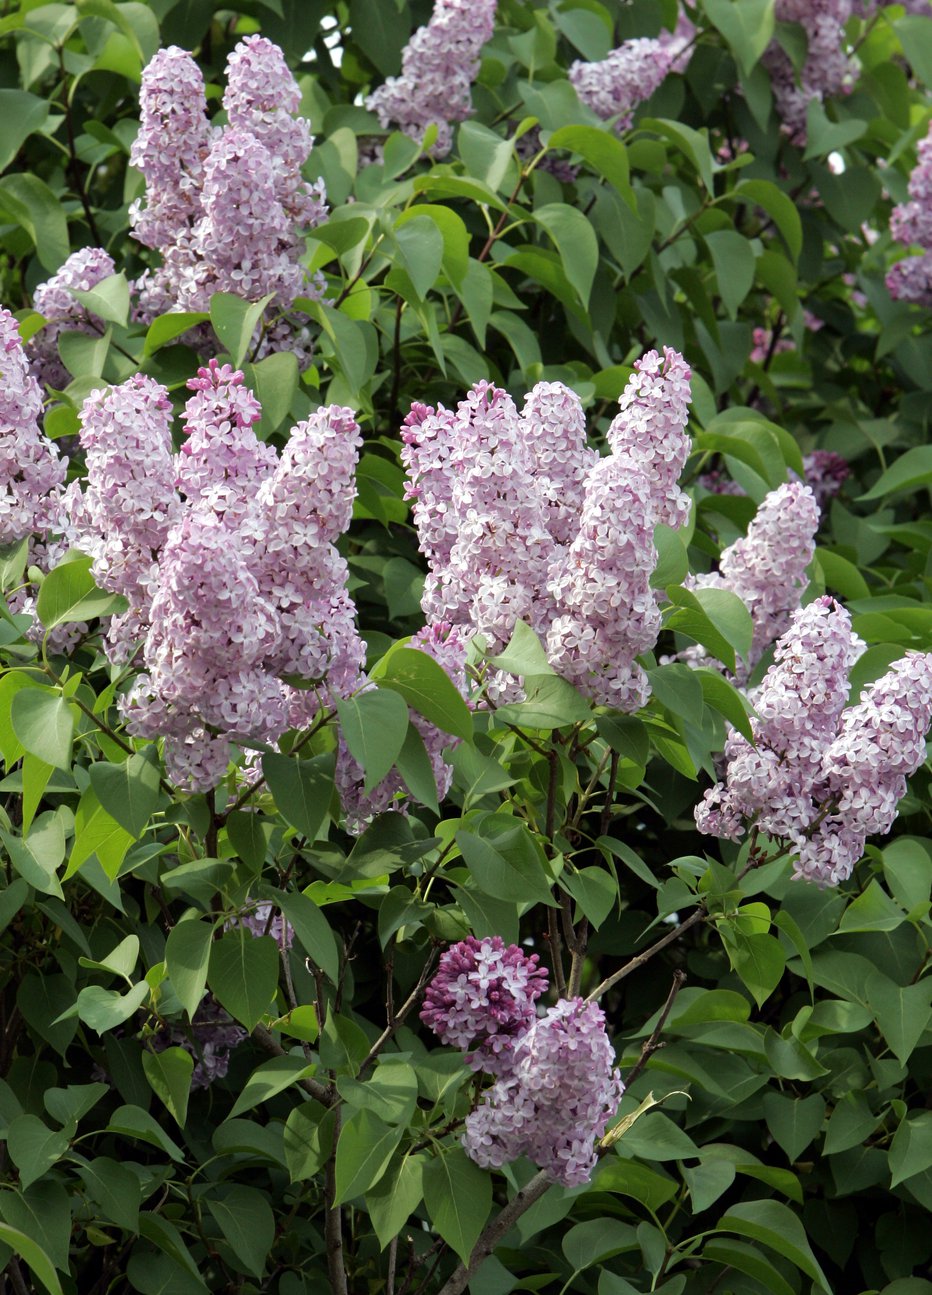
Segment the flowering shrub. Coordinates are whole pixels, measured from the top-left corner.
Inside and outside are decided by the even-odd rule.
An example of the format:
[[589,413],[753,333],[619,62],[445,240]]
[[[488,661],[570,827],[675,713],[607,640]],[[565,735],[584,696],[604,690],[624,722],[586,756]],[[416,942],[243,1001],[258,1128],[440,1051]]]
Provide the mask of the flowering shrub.
[[780,0],[435,0],[276,0],[223,10],[209,3],[11,2],[0,19],[0,791],[0,1269],[14,1295],[240,1292],[429,1295],[547,1289],[591,1295],[930,1295],[932,991],[928,734],[932,720],[928,415],[932,346],[928,309],[930,5]]

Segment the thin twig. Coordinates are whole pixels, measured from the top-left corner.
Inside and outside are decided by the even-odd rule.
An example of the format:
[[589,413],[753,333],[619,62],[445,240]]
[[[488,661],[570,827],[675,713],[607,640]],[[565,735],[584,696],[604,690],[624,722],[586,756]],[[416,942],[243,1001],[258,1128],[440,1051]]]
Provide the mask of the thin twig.
[[[273,1056],[283,1056],[288,1055],[285,1050],[277,1041],[269,1030],[259,1023],[252,1031],[252,1037],[261,1048]],[[326,1106],[332,1105],[334,1100],[330,1087],[311,1077],[299,1079],[298,1084],[313,1098]]]
[[686,974],[678,968],[674,973],[671,988],[651,1035],[642,1046],[640,1055],[625,1079],[625,1086],[628,1090],[644,1069],[654,1052],[663,1046],[660,1040],[660,1036],[672,1009],[676,997],[686,981]]
[[334,1109],[334,1150],[327,1162],[325,1176],[325,1238],[329,1279],[333,1295],[348,1295],[348,1290],[343,1245],[343,1224],[342,1209],[334,1203],[336,1193],[335,1180],[335,1162],[336,1146],[339,1138],[341,1118],[341,1110],[338,1104]]
[[562,963],[562,943],[559,930],[556,909],[551,907],[548,911],[548,935],[551,952],[551,960],[557,997],[562,998],[566,996],[566,985]]
[[595,1002],[616,984],[641,967],[658,952],[676,940],[689,929],[707,918],[708,914],[704,905],[700,905],[690,916],[643,952],[631,959],[617,971],[602,981],[587,997],[587,1002]]
[[397,1262],[397,1247],[398,1239],[397,1236],[391,1239],[388,1250],[388,1267],[386,1281],[385,1295],[395,1295],[395,1278]]
[[417,1002],[426,983],[432,973],[434,960],[432,955],[425,964],[422,970],[417,984],[397,1012],[391,1012],[386,1027],[372,1046],[359,1068],[359,1077],[372,1064],[386,1044]]

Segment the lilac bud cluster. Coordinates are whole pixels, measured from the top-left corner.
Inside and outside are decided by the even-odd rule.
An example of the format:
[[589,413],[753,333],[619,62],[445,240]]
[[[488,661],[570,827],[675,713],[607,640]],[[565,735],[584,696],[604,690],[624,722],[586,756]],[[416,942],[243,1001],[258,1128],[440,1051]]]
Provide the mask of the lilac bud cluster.
[[603,1011],[595,1004],[576,998],[560,1001],[530,1026],[514,1045],[511,1068],[484,1094],[482,1102],[467,1118],[463,1144],[468,1155],[482,1168],[499,1167],[525,1154],[555,1182],[570,1188],[588,1183],[597,1162],[595,1146],[617,1108],[624,1089],[606,1031]]
[[[140,129],[130,159],[146,179],[146,197],[132,205],[130,215],[136,238],[161,253],[162,265],[137,280],[139,316],[146,321],[169,310],[207,310],[212,293],[224,290],[253,301],[272,293],[271,313],[289,309],[298,295],[317,291],[300,262],[304,232],[324,219],[327,211],[322,183],[311,185],[300,176],[312,144],[307,122],[296,115],[302,96],[279,48],[266,38],[256,35],[244,38],[229,55],[223,104],[229,121],[222,129],[210,126],[206,114],[203,78],[191,55],[175,47],[158,51],[142,74]],[[305,339],[291,349],[306,350]]]
[[928,132],[918,146],[918,161],[910,176],[908,188],[910,200],[893,208],[890,223],[891,234],[897,241],[907,246],[917,246],[925,249],[921,254],[909,256],[895,263],[891,268],[886,279],[888,289],[894,298],[926,306],[932,306],[932,123]]
[[529,393],[520,414],[507,392],[480,382],[454,410],[414,405],[402,429],[404,461],[414,521],[429,569],[422,604],[429,619],[460,625],[468,638],[479,632],[493,652],[506,645],[518,620],[526,621],[545,643],[553,667],[599,703],[633,710],[647,699],[647,678],[633,658],[654,645],[661,619],[649,582],[655,564],[654,524],[682,525],[690,503],[676,483],[688,453],[689,369],[679,354],[667,347],[663,357],[652,351],[637,362],[608,434],[610,453],[604,460],[586,444],[585,420],[578,396],[560,383],[540,383]]
[[758,715],[752,722],[754,744],[732,732],[726,746],[727,766],[724,779],[709,790],[695,812],[697,827],[707,834],[737,839],[752,822],[768,835],[783,840],[796,857],[796,875],[824,884],[835,884],[847,878],[862,854],[867,835],[889,832],[908,779],[925,758],[925,735],[932,721],[932,654],[909,653],[863,693],[859,704],[846,709],[849,672],[865,647],[852,629],[847,612],[831,598],[824,597],[796,612],[754,700]]
[[[355,629],[355,610],[346,590],[347,566],[333,544],[349,523],[360,432],[351,411],[335,406],[320,409],[293,430],[281,456],[258,440],[253,429],[262,412],[239,372],[213,361],[190,382],[181,453],[172,455],[171,408],[164,387],[143,375],[88,397],[82,413],[81,441],[87,455],[87,488],[70,494],[70,538],[92,556],[97,583],[128,598],[130,609],[111,624],[107,648],[114,660],[135,662],[143,668],[121,703],[131,733],[165,740],[166,769],[178,787],[206,791],[227,772],[230,742],[275,742],[286,729],[310,723],[329,694],[344,696],[361,685],[364,647]],[[317,686],[302,690],[287,681],[294,675]]]
[[103,326],[95,330],[89,311],[69,290],[89,291],[115,272],[114,262],[108,253],[100,248],[85,248],[72,253],[54,275],[36,288],[33,297],[33,308],[47,320],[46,326],[33,336],[27,346],[27,352],[33,372],[39,381],[59,391],[69,384],[70,377],[59,356],[58,341],[64,331],[74,331],[92,334],[96,331],[103,332]]
[[622,133],[632,126],[634,110],[657,90],[671,71],[684,71],[688,63],[688,55],[695,33],[694,26],[685,14],[681,14],[674,32],[664,30],[658,38],[640,38],[629,40],[610,52],[604,60],[589,62],[577,60],[569,68],[568,77],[582,103],[603,120],[614,120],[616,132]]
[[844,27],[852,12],[852,0],[776,0],[775,15],[777,21],[798,24],[804,29],[808,45],[806,58],[798,78],[789,56],[775,40],[769,46],[762,61],[769,71],[777,110],[785,130],[792,140],[801,145],[805,143],[808,105],[841,93],[849,93],[857,78],[858,64],[846,51]]
[[403,51],[401,75],[390,78],[367,98],[366,106],[377,114],[383,129],[397,128],[420,143],[429,125],[437,126],[437,137],[430,151],[436,159],[446,155],[452,146],[452,125],[471,116],[471,88],[479,69],[481,49],[492,37],[497,0],[436,0],[430,22],[416,31]]
[[209,1087],[215,1080],[224,1078],[228,1072],[231,1054],[248,1036],[248,1032],[233,1021],[216,1000],[207,994],[199,1005],[189,1026],[164,1029],[152,1036],[150,1043],[157,1053],[171,1047],[180,1047],[194,1058],[191,1086],[192,1090]]
[[517,945],[506,946],[499,935],[479,940],[471,936],[447,950],[441,957],[437,971],[427,988],[421,1018],[443,1042],[464,1050],[473,1069],[501,1077],[513,1067],[515,1043],[533,1024],[536,1018],[535,1001],[547,990],[548,972],[538,965],[539,954],[525,955]]
[[722,551],[718,572],[690,577],[689,587],[725,589],[737,595],[747,606],[753,621],[753,638],[748,670],[754,665],[768,647],[785,631],[807,585],[806,569],[815,552],[815,537],[820,518],[820,509],[811,487],[796,481],[780,486],[765,497],[745,535]]

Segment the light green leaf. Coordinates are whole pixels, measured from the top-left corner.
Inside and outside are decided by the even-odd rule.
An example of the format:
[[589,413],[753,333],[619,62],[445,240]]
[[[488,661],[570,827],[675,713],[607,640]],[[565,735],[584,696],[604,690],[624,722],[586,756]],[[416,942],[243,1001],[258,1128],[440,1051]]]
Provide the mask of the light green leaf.
[[251,303],[234,294],[219,292],[212,295],[210,302],[210,320],[217,337],[231,357],[234,368],[240,368],[249,350],[253,335],[266,307],[275,294],[269,294],[256,303]]
[[101,319],[125,327],[129,321],[130,301],[129,285],[123,272],[119,272],[106,277],[89,290],[69,288],[69,293],[92,314]]
[[67,219],[62,201],[37,175],[27,173],[7,175],[0,180],[0,210],[28,233],[33,242],[39,262],[50,272],[56,271],[69,255],[70,247]]
[[[472,738],[473,724],[472,715],[462,696],[442,666],[425,652],[412,647],[404,647],[393,651],[377,665],[370,674],[382,686],[400,694],[411,707],[439,729],[468,741]],[[372,694],[362,694],[363,698]]]
[[789,1260],[816,1283],[826,1295],[832,1295],[831,1288],[811,1249],[800,1219],[786,1205],[772,1200],[736,1202],[718,1223],[717,1230],[733,1232],[768,1246]]
[[464,1263],[468,1264],[471,1253],[487,1219],[492,1205],[492,1177],[477,1167],[460,1147],[455,1147],[429,1161],[423,1170],[424,1196],[431,1221],[436,1231]]
[[91,785],[103,809],[137,840],[141,836],[158,803],[160,786],[159,770],[144,754],[138,753],[117,764],[98,761],[89,767]]
[[299,1056],[286,1055],[273,1057],[256,1068],[246,1082],[227,1118],[231,1119],[280,1093],[301,1079],[314,1073],[316,1067],[309,1064],[303,1054]]
[[252,1030],[269,1007],[277,989],[279,963],[278,946],[270,936],[256,937],[240,929],[229,932],[213,943],[210,951],[208,981],[210,988],[223,1007],[248,1030]]
[[192,1056],[185,1050],[179,1047],[171,1047],[159,1052],[142,1051],[143,1070],[150,1087],[182,1129],[187,1119],[187,1109],[194,1064]]
[[194,919],[178,922],[169,933],[165,948],[166,968],[176,995],[192,1020],[203,997],[206,986],[210,953],[214,930],[210,922]]
[[10,715],[13,731],[23,747],[45,763],[70,772],[74,722],[72,707],[61,694],[51,689],[28,688],[16,693],[12,700]]
[[538,208],[533,213],[535,219],[547,232],[557,249],[567,279],[577,294],[583,306],[587,307],[599,262],[598,242],[590,221],[578,209],[562,203],[551,203]]
[[45,1252],[32,1237],[5,1223],[0,1223],[0,1241],[10,1247],[28,1266],[36,1278],[51,1295],[63,1295],[61,1285],[53,1264]]
[[397,1166],[392,1166],[372,1189],[366,1193],[365,1202],[382,1251],[400,1231],[423,1197],[423,1171],[428,1157],[419,1154],[405,1155]]
[[126,600],[119,595],[105,592],[97,586],[90,571],[91,559],[83,555],[59,564],[43,580],[37,599],[36,609],[40,620],[47,629],[66,623],[83,622],[98,617],[118,613],[126,609]]
[[336,1191],[335,1204],[339,1205],[365,1193],[379,1181],[404,1134],[404,1128],[399,1125],[387,1125],[370,1110],[361,1108],[346,1122],[341,1130],[336,1150],[335,1173]]

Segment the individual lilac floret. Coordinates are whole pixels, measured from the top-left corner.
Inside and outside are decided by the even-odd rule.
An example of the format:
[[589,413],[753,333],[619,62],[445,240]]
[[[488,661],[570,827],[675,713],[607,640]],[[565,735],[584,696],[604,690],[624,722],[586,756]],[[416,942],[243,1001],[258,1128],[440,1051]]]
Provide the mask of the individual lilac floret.
[[795,874],[822,884],[835,884],[847,878],[863,853],[866,836],[889,833],[907,786],[907,780],[926,760],[926,735],[932,722],[932,654],[912,652],[894,663],[890,670],[862,692],[859,703],[844,712],[838,735],[822,756],[820,790],[823,803],[832,807],[800,849]]
[[539,965],[539,954],[525,955],[517,945],[505,945],[500,935],[480,940],[471,935],[442,954],[435,976],[426,989],[421,1018],[444,1043],[469,1051],[466,1057],[473,1069],[499,1076],[510,1072],[516,1042],[535,1021],[535,1001],[547,990],[548,972]]
[[664,30],[658,38],[638,38],[627,41],[609,53],[604,60],[591,62],[575,61],[569,68],[568,77],[582,103],[603,120],[615,119],[615,129],[621,134],[632,126],[634,110],[657,90],[671,71],[684,71],[688,63],[687,51],[695,34],[695,28],[685,14],[681,14],[675,31]]
[[49,322],[28,342],[27,351],[33,371],[38,380],[59,391],[67,386],[72,378],[59,357],[58,342],[63,331],[77,331],[90,334],[104,332],[104,324],[95,331],[89,310],[73,296],[69,289],[88,291],[115,272],[114,262],[108,253],[100,248],[85,248],[72,253],[53,277],[38,286],[33,295],[33,308]]
[[723,550],[718,572],[691,577],[689,587],[726,589],[737,595],[749,608],[753,624],[753,637],[750,658],[742,673],[744,678],[765,651],[787,628],[791,612],[797,608],[807,584],[806,570],[815,553],[815,537],[820,519],[820,508],[810,487],[797,481],[784,484],[765,496],[745,536]]
[[615,1112],[624,1090],[606,1032],[604,1014],[596,1004],[577,998],[560,1001],[532,1025],[515,1044],[511,1070],[486,1091],[481,1105],[467,1117],[463,1144],[469,1157],[483,1168],[500,1167],[526,1154],[552,1181],[570,1188],[588,1183],[597,1162],[595,1146]]
[[844,27],[853,10],[851,0],[776,0],[775,15],[778,22],[795,23],[803,27],[808,43],[806,59],[798,78],[790,58],[776,40],[765,51],[762,61],[769,71],[777,109],[784,129],[793,141],[801,145],[806,142],[807,108],[812,101],[820,103],[826,98],[851,91],[857,76],[858,64],[846,51]]
[[67,469],[67,460],[60,457],[57,447],[40,429],[39,418],[42,411],[42,394],[38,383],[30,372],[16,320],[9,310],[0,307],[0,544],[14,543],[33,533],[60,529],[58,516],[61,492]]
[[416,31],[403,51],[401,75],[390,78],[367,98],[366,106],[377,114],[383,129],[397,128],[420,142],[428,126],[434,124],[439,130],[431,152],[437,159],[448,153],[452,145],[452,124],[465,120],[472,113],[471,88],[479,69],[481,49],[492,36],[498,0],[436,0],[430,22]]

